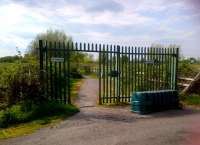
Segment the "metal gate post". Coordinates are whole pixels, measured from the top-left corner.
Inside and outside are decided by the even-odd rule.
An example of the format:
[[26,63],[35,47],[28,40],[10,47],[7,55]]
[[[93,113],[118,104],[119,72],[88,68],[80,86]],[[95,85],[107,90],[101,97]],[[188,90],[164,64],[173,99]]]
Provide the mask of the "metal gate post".
[[176,70],[175,75],[175,90],[178,90],[178,85],[177,81],[178,77],[178,69],[179,55],[179,48],[176,48],[176,65],[175,72]]
[[70,46],[68,41],[67,50],[66,48],[67,54],[67,86],[68,100],[68,104],[71,104],[71,94],[70,81],[71,81],[70,78]]
[[101,55],[101,45],[99,48],[99,66],[98,73],[99,77],[98,75],[99,79],[99,104],[101,105],[102,104],[101,95],[101,78],[102,76],[101,77],[102,73],[101,70],[102,72],[101,65],[102,57],[101,59],[102,55],[101,57],[102,53]]
[[[40,78],[42,90],[44,90],[44,71],[43,68],[44,70],[43,59],[43,41],[41,40],[39,40],[39,53],[40,67]],[[43,98],[45,93],[46,95],[46,92],[43,92]]]
[[118,74],[117,79],[117,103],[121,102],[120,101],[120,47],[118,44],[117,49],[117,70]]

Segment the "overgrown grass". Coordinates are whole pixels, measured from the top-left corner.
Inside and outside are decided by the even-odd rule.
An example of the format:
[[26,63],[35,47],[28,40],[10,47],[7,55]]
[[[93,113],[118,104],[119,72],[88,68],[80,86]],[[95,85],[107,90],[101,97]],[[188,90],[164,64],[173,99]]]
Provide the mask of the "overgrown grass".
[[[79,110],[76,106],[72,105],[59,104],[54,102],[49,101],[42,104],[38,106],[39,105],[32,105],[31,107],[32,109],[27,110],[25,109],[27,105],[23,104],[23,103],[15,105],[10,108],[8,108],[5,110],[0,111],[0,139],[4,139],[28,134],[33,132],[40,128],[55,124],[56,123],[78,112]],[[80,87],[81,83],[83,79],[72,79],[71,88],[72,86],[72,92],[71,96],[73,101],[74,99],[75,100],[78,95],[78,91]]]
[[15,105],[10,108],[5,109],[7,110],[2,110],[0,113],[0,128],[1,126],[0,133],[0,139],[5,138],[14,137],[22,135],[33,132],[35,130],[57,121],[61,120],[70,116],[78,112],[79,110],[78,108],[72,105],[59,104],[54,102],[47,102],[38,106],[36,105],[32,106],[31,110],[27,111],[24,110],[24,108],[23,104],[21,104]]
[[46,102],[39,105],[32,105],[31,109],[28,110],[24,109],[24,105],[22,104],[15,105],[10,108],[8,108],[5,110],[0,111],[0,126],[1,128],[5,128],[10,126],[14,124],[17,124],[39,119],[48,117],[57,116],[68,116],[72,115],[77,112],[78,112],[78,110],[75,106],[71,105],[59,104],[60,103],[50,102]]
[[184,95],[183,97],[183,94],[180,98],[181,102],[185,105],[191,105],[200,107],[200,95],[196,94],[192,94],[190,95],[186,95],[188,96]]

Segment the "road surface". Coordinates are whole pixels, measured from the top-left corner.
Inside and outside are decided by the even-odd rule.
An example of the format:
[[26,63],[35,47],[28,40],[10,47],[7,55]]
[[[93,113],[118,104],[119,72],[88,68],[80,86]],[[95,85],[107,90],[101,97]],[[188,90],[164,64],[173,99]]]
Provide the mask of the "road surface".
[[120,107],[97,107],[96,105],[98,90],[98,82],[96,79],[88,78],[82,83],[78,98],[76,102],[81,109],[80,113],[64,121],[52,128],[49,127],[41,129],[32,134],[29,135],[11,139],[3,140],[0,141],[0,145],[200,145],[200,112],[193,110],[189,109],[179,110],[174,110],[156,113],[149,115],[138,115],[130,112],[130,106]]

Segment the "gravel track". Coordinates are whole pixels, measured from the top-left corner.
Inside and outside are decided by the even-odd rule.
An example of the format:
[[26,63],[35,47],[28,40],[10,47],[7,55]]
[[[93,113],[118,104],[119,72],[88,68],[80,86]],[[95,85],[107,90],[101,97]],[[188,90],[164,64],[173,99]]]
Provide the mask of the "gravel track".
[[200,136],[200,127],[199,123],[200,119],[200,112],[190,109],[178,110],[174,110],[156,113],[149,115],[138,115],[130,112],[130,106],[106,107],[100,107],[96,105],[98,90],[98,81],[95,79],[87,78],[82,84],[76,104],[80,107],[81,111],[77,114],[64,121],[52,128],[49,127],[41,129],[32,134],[26,136],[5,140],[0,141],[0,145],[200,145],[200,140],[198,139]]

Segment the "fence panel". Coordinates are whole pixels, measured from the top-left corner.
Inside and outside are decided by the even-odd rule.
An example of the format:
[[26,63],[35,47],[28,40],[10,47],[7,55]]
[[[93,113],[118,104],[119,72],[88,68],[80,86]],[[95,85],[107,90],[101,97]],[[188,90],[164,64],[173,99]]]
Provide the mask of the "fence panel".
[[136,91],[168,90],[172,90],[177,89],[177,77],[178,55],[178,48],[162,48],[140,47],[131,47],[115,45],[76,43],[72,43],[48,42],[40,40],[39,42],[40,50],[40,61],[41,79],[43,84],[44,90],[44,95],[53,100],[64,103],[71,103],[71,87],[70,83],[73,64],[71,59],[71,55],[76,52],[80,53],[83,52],[87,52],[98,53],[98,69],[94,69],[98,71],[97,75],[99,80],[99,104],[122,103],[129,103],[132,94]]

